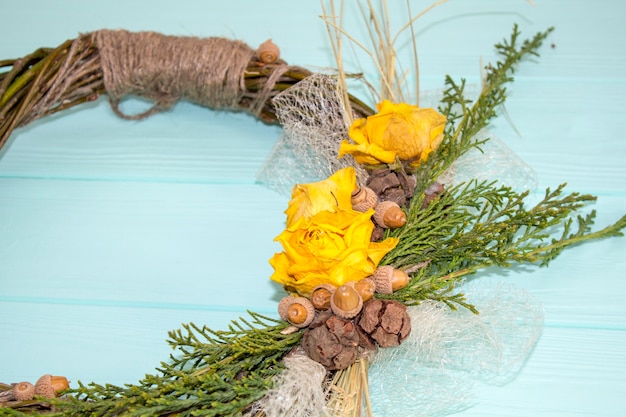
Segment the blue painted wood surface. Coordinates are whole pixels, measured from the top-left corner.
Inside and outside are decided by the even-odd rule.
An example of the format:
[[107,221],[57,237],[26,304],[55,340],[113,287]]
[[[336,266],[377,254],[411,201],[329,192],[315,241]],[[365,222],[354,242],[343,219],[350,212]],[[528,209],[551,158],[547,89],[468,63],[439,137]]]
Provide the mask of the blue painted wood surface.
[[[189,322],[223,328],[247,309],[273,315],[282,290],[268,280],[271,270],[267,261],[278,248],[273,239],[282,229],[287,198],[255,183],[255,177],[281,131],[241,114],[214,112],[185,102],[145,121],[131,122],[117,119],[105,99],[34,123],[16,132],[0,154],[0,381],[34,380],[42,373],[62,374],[73,380],[128,384],[153,371],[168,356],[167,331]],[[501,116],[491,129],[538,172],[539,190],[568,181],[568,189],[597,195],[598,226],[608,225],[626,212],[626,7],[622,1],[536,0],[534,6],[522,0],[470,0],[445,3],[421,19],[418,28],[422,88],[440,88],[445,74],[478,82],[480,64],[493,58],[493,44],[508,35],[515,21],[527,35],[556,26],[539,60],[525,63],[518,71],[506,106],[511,122]],[[514,283],[538,297],[545,305],[546,319],[542,338],[519,376],[506,386],[481,386],[474,405],[458,416],[624,416],[626,411],[626,238],[614,238],[569,249],[547,268],[486,275],[480,279]],[[41,46],[54,46],[81,33],[103,28],[158,31],[169,34],[230,37],[256,46],[270,37],[281,46],[286,61],[314,69],[334,66],[318,2],[232,0],[228,2],[111,0],[106,2],[5,0],[0,2],[0,58],[19,57]],[[415,2],[415,10],[430,2]],[[348,30],[360,30],[355,23]]]

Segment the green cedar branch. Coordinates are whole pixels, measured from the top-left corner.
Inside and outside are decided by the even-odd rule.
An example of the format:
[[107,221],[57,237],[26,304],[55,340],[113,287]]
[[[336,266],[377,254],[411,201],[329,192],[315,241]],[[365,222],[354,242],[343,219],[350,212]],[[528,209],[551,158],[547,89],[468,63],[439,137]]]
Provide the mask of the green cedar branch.
[[239,415],[263,396],[272,385],[273,377],[284,369],[280,359],[299,343],[302,333],[282,334],[288,324],[249,311],[250,318],[232,322],[227,331],[217,331],[191,324],[183,325],[183,329],[169,332],[169,343],[180,355],[170,355],[169,363],[162,363],[157,375],[147,375],[135,385],[118,386],[80,383],[78,388],[67,391],[65,398],[53,400],[59,416],[108,416],[113,415],[136,416],[229,416]]
[[[490,267],[510,267],[515,264],[531,264],[545,266],[566,248],[586,241],[623,235],[622,231],[626,226],[626,216],[598,231],[591,231],[596,214],[594,210],[584,216],[576,213],[588,203],[594,201],[596,197],[586,194],[574,193],[563,195],[565,183],[554,190],[547,189],[543,198],[532,207],[527,208],[528,192],[519,193],[508,187],[499,185],[495,182],[472,182],[448,190],[425,208],[421,208],[423,197],[417,198],[411,204],[406,225],[402,228],[387,232],[389,236],[399,237],[400,243],[381,261],[412,272],[410,283],[406,288],[382,297],[401,301],[408,305],[427,299],[442,301],[452,306],[456,304],[468,307],[463,297],[451,290],[467,276]],[[420,265],[416,272],[411,270]]]
[[498,108],[503,105],[507,97],[506,86],[512,82],[516,67],[521,61],[530,56],[539,56],[538,51],[545,40],[553,30],[553,27],[536,34],[531,38],[520,42],[521,33],[517,24],[513,28],[510,37],[495,45],[496,52],[500,57],[499,61],[486,67],[486,74],[483,80],[483,87],[477,99],[473,101],[465,97],[466,80],[455,82],[448,74],[445,78],[445,87],[439,110],[447,118],[447,122],[443,140],[438,150],[425,164],[421,165],[417,172],[417,192],[423,191],[444,172],[461,156],[474,147],[479,147],[487,140],[477,141],[474,136],[482,129],[488,126],[491,120],[498,115]]

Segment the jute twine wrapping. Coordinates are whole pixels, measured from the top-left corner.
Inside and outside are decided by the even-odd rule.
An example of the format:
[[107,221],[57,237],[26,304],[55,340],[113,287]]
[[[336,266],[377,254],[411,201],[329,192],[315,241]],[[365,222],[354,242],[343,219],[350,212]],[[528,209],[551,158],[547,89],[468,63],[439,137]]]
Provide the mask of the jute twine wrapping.
[[[153,32],[130,32],[123,30],[99,30],[96,35],[104,78],[105,88],[110,98],[112,108],[119,116],[129,119],[140,119],[170,107],[179,100],[183,99],[215,109],[239,109],[238,104],[244,93],[244,72],[255,52],[243,42],[214,37],[207,38],[168,36]],[[119,103],[122,98],[129,95],[137,95],[154,101],[153,107],[143,113],[132,115],[123,114],[119,108]],[[249,107],[250,112],[257,114],[267,97],[262,90]],[[276,79],[285,72],[288,66],[284,65],[285,69],[274,74],[264,90],[271,91]]]

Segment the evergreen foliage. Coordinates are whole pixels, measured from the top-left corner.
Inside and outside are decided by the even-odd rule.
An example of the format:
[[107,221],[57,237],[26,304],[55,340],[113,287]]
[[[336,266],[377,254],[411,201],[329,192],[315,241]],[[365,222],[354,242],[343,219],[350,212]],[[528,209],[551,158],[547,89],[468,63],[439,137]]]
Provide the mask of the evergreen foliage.
[[495,65],[487,65],[482,91],[475,102],[465,97],[465,80],[456,83],[449,75],[445,79],[446,89],[439,109],[448,121],[441,146],[415,173],[417,177],[416,197],[412,199],[407,215],[407,224],[402,228],[388,230],[385,237],[392,236],[400,239],[400,243],[380,263],[412,271],[410,284],[405,288],[380,298],[395,299],[409,305],[428,299],[444,302],[452,308],[459,305],[477,312],[454,287],[468,275],[492,266],[509,267],[517,263],[536,264],[544,267],[566,247],[588,240],[622,235],[621,231],[626,225],[626,216],[600,231],[590,232],[595,216],[595,210],[584,216],[577,214],[587,203],[595,200],[594,196],[575,193],[563,195],[565,183],[553,190],[547,189],[544,198],[532,207],[527,209],[529,191],[520,193],[497,182],[474,181],[448,189],[437,199],[423,208],[424,191],[461,156],[473,148],[478,148],[489,139],[475,140],[476,133],[488,126],[506,100],[506,86],[512,82],[516,66],[525,57],[538,55],[538,50],[553,28],[538,33],[531,39],[520,42],[520,29],[515,25],[509,38],[494,46],[501,58]]

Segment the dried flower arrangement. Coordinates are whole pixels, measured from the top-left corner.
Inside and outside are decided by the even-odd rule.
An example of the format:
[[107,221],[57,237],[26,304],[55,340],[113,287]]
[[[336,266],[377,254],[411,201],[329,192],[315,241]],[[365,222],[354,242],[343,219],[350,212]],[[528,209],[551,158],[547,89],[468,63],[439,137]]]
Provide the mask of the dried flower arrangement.
[[[385,14],[368,3],[371,35],[379,49],[369,52],[381,74],[376,111],[349,94],[341,56],[342,40],[346,38],[368,51],[343,30],[332,1],[324,15],[337,61],[338,74],[322,75],[284,63],[275,44],[266,41],[256,51],[237,41],[171,37],[155,34],[105,30],[81,36],[54,49],[43,48],[21,59],[0,61],[0,67],[11,67],[0,75],[0,147],[14,129],[40,117],[63,110],[107,93],[115,112],[125,118],[142,118],[171,106],[178,99],[188,99],[212,108],[246,110],[266,121],[277,122],[299,140],[303,129],[316,131],[305,156],[331,168],[319,181],[295,185],[287,208],[285,229],[276,239],[284,249],[272,257],[273,279],[287,291],[277,308],[280,320],[256,314],[234,321],[228,330],[218,331],[190,324],[170,333],[169,343],[178,351],[151,376],[125,387],[92,383],[69,389],[65,378],[45,375],[35,384],[0,385],[0,406],[12,415],[47,413],[58,415],[110,415],[305,416],[324,415],[343,416],[372,415],[368,378],[369,363],[379,361],[391,367],[401,354],[391,353],[391,361],[378,353],[417,343],[409,340],[422,323],[459,309],[475,317],[479,308],[457,288],[471,274],[492,266],[505,268],[515,264],[546,265],[566,247],[589,240],[622,235],[626,216],[602,230],[591,231],[595,213],[577,214],[595,196],[564,193],[564,184],[546,192],[544,198],[528,208],[527,194],[495,181],[443,182],[458,158],[489,141],[480,135],[506,100],[506,88],[519,61],[537,54],[551,29],[522,42],[516,26],[509,39],[495,45],[501,60],[488,66],[477,98],[467,98],[465,82],[446,77],[443,95],[437,109],[408,105],[400,71],[396,69],[394,43]],[[155,107],[140,115],[124,115],[118,108],[119,100],[130,93],[153,99]],[[173,72],[160,68],[164,55],[176,62],[202,63]],[[141,54],[151,71],[134,71],[135,54]],[[196,57],[207,55],[227,65],[205,65]],[[421,13],[412,16],[400,32],[411,29]],[[324,147],[323,158],[315,152]]]

